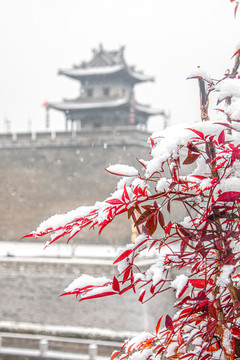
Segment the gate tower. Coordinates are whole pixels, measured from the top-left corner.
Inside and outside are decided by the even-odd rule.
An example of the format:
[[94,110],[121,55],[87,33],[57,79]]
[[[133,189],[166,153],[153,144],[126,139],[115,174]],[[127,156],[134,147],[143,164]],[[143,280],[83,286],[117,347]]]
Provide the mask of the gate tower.
[[55,103],[49,102],[45,104],[47,109],[55,109],[64,113],[66,120],[66,131],[70,122],[73,130],[73,124],[75,124],[74,129],[89,128],[127,126],[142,124],[146,124],[149,116],[156,115],[165,115],[164,112],[139,103],[135,100],[134,93],[134,86],[140,83],[154,81],[154,78],[135,70],[135,66],[129,66],[126,62],[124,56],[124,47],[120,47],[120,49],[115,51],[107,51],[100,45],[99,49],[94,49],[92,58],[89,62],[84,61],[79,65],[74,65],[72,68],[59,70],[59,74],[80,82],[80,93],[77,98],[69,100],[65,99],[61,102]]

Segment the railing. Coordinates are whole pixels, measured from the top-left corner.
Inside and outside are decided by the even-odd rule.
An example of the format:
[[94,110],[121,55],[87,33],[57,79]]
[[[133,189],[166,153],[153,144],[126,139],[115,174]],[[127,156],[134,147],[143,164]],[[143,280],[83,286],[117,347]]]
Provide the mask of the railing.
[[66,137],[87,136],[97,134],[95,135],[104,134],[108,134],[110,135],[115,133],[126,134],[131,133],[148,134],[146,127],[134,126],[121,126],[117,127],[102,127],[95,129],[96,128],[91,129],[85,128],[87,129],[76,130],[74,129],[70,131],[42,131],[34,132],[36,131],[28,132],[18,132],[4,133],[0,133],[0,139],[6,139],[14,141],[21,139],[28,139],[34,141],[39,138],[48,138],[54,141],[58,137]]
[[96,131],[95,129],[90,130],[88,129],[79,131],[63,132],[45,132],[11,133],[0,134],[0,149],[13,148],[27,148],[36,147],[34,148],[43,147],[70,147],[79,146],[77,147],[102,146],[105,148],[112,145],[116,146],[121,145],[121,146],[125,145],[129,146],[136,145],[142,147],[142,146],[146,147],[146,140],[150,133],[136,127],[125,127],[113,128],[107,127],[109,128],[101,128]]
[[0,332],[0,359],[35,359],[33,358],[42,359],[58,359],[81,360],[106,360],[110,358],[111,354],[115,349],[119,349],[122,344],[118,342],[72,338],[56,336],[49,336],[28,334]]

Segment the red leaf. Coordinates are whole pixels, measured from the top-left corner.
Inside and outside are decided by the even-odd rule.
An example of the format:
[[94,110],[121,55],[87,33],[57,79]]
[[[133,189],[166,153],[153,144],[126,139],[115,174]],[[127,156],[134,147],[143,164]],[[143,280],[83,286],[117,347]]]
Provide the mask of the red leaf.
[[216,309],[213,304],[209,304],[208,307],[208,312],[216,321],[217,319],[217,314]]
[[120,351],[114,351],[110,359],[110,360],[114,360],[116,357],[117,356],[122,352]]
[[[150,290],[151,294],[154,294],[155,288],[155,286],[151,285]],[[240,278],[240,275],[239,276]]]
[[181,334],[181,331],[179,331],[177,336],[177,340],[180,347],[184,342],[184,341]]
[[117,199],[109,199],[111,200],[107,200],[106,203],[108,203],[112,205],[121,205],[119,204],[123,205],[123,202],[121,200]]
[[200,155],[201,154],[189,153],[187,157],[183,162],[184,165],[188,165],[194,163]]
[[184,304],[189,300],[190,300],[190,296],[189,295],[184,298],[184,299],[177,303],[178,308],[179,307]]
[[189,279],[189,282],[193,287],[201,289],[205,287],[205,283],[206,285],[205,279]]
[[127,250],[120,255],[114,262],[113,264],[117,263],[123,260],[127,257],[133,252],[131,251],[133,250],[129,249]]
[[[234,15],[236,18],[236,15],[239,3],[237,3],[234,10]],[[238,54],[240,52],[240,48],[237,52]],[[236,54],[237,53],[233,54],[236,55]]]
[[204,134],[201,132],[197,130],[189,128],[187,128],[187,129],[192,131],[197,134],[200,138],[204,140]]
[[165,327],[169,330],[173,331],[174,330],[172,318],[168,315],[166,315],[165,323]]
[[199,153],[200,152],[198,148],[194,145],[192,144],[194,143],[190,142],[187,144],[187,147],[190,151]]
[[139,300],[142,304],[144,296],[146,292],[145,290],[144,290],[139,297]]
[[218,137],[218,143],[221,144],[225,142],[225,133],[223,129],[222,131]]
[[121,295],[131,289],[135,290],[134,289],[134,284],[131,284],[119,292],[119,295]]
[[133,215],[134,209],[134,208],[132,208],[128,210],[128,219],[131,219],[129,218]]
[[165,226],[164,216],[163,215],[161,211],[159,211],[158,216],[158,220],[161,227],[164,228]]
[[36,234],[35,233],[31,233],[27,235],[26,235],[20,238],[23,239],[29,237],[36,237]]
[[211,355],[210,354],[206,354],[205,357],[204,355],[202,359],[201,357],[201,360],[205,360],[211,357]]
[[167,234],[173,225],[173,223],[170,223],[165,229],[165,233]]
[[126,199],[129,201],[130,200],[127,190],[126,185],[125,183],[124,188],[123,195],[125,198]]
[[[240,49],[239,49],[233,54],[232,58],[237,55],[240,51]],[[235,8],[236,10],[237,5]]]
[[232,191],[227,191],[229,192],[225,192],[221,194],[217,200],[218,201],[229,202],[237,200],[240,200],[240,192]]
[[240,329],[236,327],[232,327],[232,334],[238,337],[239,339],[240,335]]
[[186,249],[187,245],[186,241],[182,240],[180,245],[180,249],[181,255],[183,255]]
[[194,177],[201,180],[208,178],[206,176],[196,175],[191,175],[191,177]]
[[142,213],[135,223],[135,227],[136,225],[140,225],[146,221],[147,221],[147,220],[152,214],[153,213],[149,210],[146,210],[146,211]]
[[194,356],[195,358],[196,354],[194,353],[189,353],[185,355],[184,355],[179,358],[179,360],[189,357],[193,357]]
[[182,289],[179,293],[178,296],[178,298],[180,298],[188,288],[188,281],[187,283]]
[[123,282],[123,283],[127,281],[130,274],[131,268],[129,267],[124,271]]
[[93,295],[87,296],[85,297],[80,299],[80,301],[92,299],[103,297],[109,296],[112,295],[116,295],[116,292],[110,291],[106,292],[105,292]]
[[218,165],[212,170],[214,174],[214,172],[215,172],[224,166],[226,162],[226,160],[224,161]]
[[116,277],[114,276],[113,280],[112,287],[114,291],[119,292],[120,290],[119,282],[118,281]]
[[162,315],[159,319],[157,324],[156,327],[156,334],[158,334],[160,328],[161,322],[162,319],[164,315]]
[[153,213],[153,217],[152,215],[147,221],[145,225],[148,230],[149,234],[149,235],[153,235],[154,231],[155,232],[157,228],[157,219],[155,222],[155,217]]
[[140,159],[136,158],[139,163],[145,168],[147,167],[145,163],[143,163]]
[[165,347],[160,345],[161,346],[160,350],[156,353],[156,356],[160,354],[161,352],[165,351]]
[[235,130],[235,128],[233,126],[229,125],[230,124],[215,122],[217,123],[213,123],[216,124],[221,125],[231,129]]

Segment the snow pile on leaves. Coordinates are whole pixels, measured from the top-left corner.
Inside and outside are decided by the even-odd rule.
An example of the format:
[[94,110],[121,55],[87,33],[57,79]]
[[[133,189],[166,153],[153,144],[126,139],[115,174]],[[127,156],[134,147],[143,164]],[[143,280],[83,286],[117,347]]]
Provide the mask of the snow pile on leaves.
[[[240,200],[240,160],[239,129],[240,115],[230,109],[232,105],[238,103],[239,93],[239,86],[236,79],[228,78],[217,83],[199,74],[192,76],[206,82],[209,90],[217,92],[219,107],[227,96],[228,100],[220,110],[224,115],[224,119],[220,122],[207,121],[190,126],[182,125],[153,134],[149,139],[152,157],[150,161],[139,160],[144,169],[141,175],[134,167],[119,165],[109,167],[107,171],[121,177],[114,192],[104,202],[97,202],[92,207],[82,207],[63,215],[57,215],[42,223],[37,230],[29,235],[36,237],[51,234],[51,243],[64,236],[68,236],[69,240],[84,228],[96,229],[100,232],[120,214],[124,213],[133,220],[139,234],[135,242],[122,249],[114,263],[118,265],[113,279],[91,277],[84,274],[69,286],[63,295],[75,295],[80,301],[100,297],[121,295],[128,291],[138,292],[139,301],[143,303],[168,290],[175,291],[177,300],[175,305],[178,310],[173,318],[166,314],[163,329],[161,325],[164,315],[161,316],[153,333],[146,333],[125,343],[119,351],[113,353],[112,358],[137,360],[160,359],[233,359],[240,356],[240,296],[239,263],[240,251],[239,238],[240,226],[239,222]],[[145,251],[153,251],[157,261],[147,269],[142,269],[136,265],[136,261]],[[177,203],[183,216],[182,221],[178,222],[171,218],[171,210]],[[180,273],[175,278],[171,278],[171,269]],[[189,167],[188,175],[182,175],[181,169]],[[168,212],[171,220],[166,222]]]

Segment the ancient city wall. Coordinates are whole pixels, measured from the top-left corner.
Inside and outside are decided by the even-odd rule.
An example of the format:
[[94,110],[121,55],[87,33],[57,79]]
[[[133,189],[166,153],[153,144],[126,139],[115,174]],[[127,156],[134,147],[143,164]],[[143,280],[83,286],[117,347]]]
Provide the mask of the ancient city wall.
[[[137,129],[103,129],[96,132],[82,131],[78,133],[52,133],[0,135],[0,163],[1,179],[0,196],[1,200],[0,235],[0,240],[16,241],[29,232],[36,229],[40,222],[57,213],[63,213],[82,205],[89,205],[94,204],[96,200],[102,200],[114,190],[118,178],[109,174],[103,169],[110,164],[123,163],[139,166],[136,160],[136,155],[144,159],[149,157],[149,152],[146,142],[149,134],[138,130]],[[125,214],[121,219],[103,232],[100,239],[95,231],[88,232],[87,237],[84,232],[78,241],[80,242],[122,244],[129,240],[130,234],[130,226]]]
[[[159,314],[166,312],[173,314],[174,295],[170,293],[157,296],[145,304],[141,304],[138,300],[138,295],[131,291],[126,293],[121,296],[112,296],[102,299],[95,299],[79,303],[77,299],[73,296],[58,297],[72,281],[83,273],[89,274],[93,276],[106,276],[112,278],[116,274],[116,270],[112,264],[112,261],[93,261],[91,260],[87,263],[80,260],[64,260],[58,259],[33,261],[28,259],[0,258],[0,280],[2,293],[5,295],[1,297],[0,316],[0,329],[2,320],[17,324],[22,322],[29,323],[47,325],[91,327],[119,331],[142,331],[146,329],[154,329],[158,320]],[[145,265],[149,268],[149,263]],[[144,260],[143,263],[142,268],[144,268]]]

